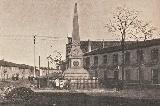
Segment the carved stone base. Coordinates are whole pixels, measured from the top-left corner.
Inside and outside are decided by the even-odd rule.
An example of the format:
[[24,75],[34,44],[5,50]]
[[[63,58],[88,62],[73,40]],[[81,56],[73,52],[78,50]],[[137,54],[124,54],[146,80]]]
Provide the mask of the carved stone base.
[[70,68],[65,71],[64,72],[64,78],[67,79],[89,79],[89,75],[88,71],[83,68],[77,68],[79,69],[75,68],[76,69],[72,68]]

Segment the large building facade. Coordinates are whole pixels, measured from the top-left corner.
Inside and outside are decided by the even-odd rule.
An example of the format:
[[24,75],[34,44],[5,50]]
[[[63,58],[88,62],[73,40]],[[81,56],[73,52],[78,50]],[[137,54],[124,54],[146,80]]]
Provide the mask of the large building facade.
[[[122,80],[122,76],[125,82],[132,83],[139,83],[156,84],[160,83],[160,39],[155,39],[153,40],[143,41],[135,43],[125,45],[124,62],[124,66],[122,63],[122,50],[121,46],[117,46],[105,48],[101,48],[84,54],[84,67],[89,70],[90,74],[92,77],[96,77],[104,81],[110,80],[111,79],[115,79]],[[124,68],[124,74],[122,75],[122,64]]]

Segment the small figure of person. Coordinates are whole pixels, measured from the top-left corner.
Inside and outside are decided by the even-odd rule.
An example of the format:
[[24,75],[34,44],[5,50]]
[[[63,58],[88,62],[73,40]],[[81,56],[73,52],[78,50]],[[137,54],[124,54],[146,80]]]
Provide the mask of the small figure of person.
[[59,79],[58,78],[55,80],[56,86],[56,88],[59,89],[60,83]]

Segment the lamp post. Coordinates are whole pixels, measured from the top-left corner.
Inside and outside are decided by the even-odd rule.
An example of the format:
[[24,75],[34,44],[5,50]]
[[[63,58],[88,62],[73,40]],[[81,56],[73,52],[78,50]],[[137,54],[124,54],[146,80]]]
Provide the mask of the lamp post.
[[36,77],[36,71],[35,58],[35,45],[36,41],[35,43],[36,37],[36,35],[32,36],[34,37],[34,70],[33,77]]
[[47,75],[49,75],[49,67],[50,69],[49,63],[49,59],[48,61],[48,70]]

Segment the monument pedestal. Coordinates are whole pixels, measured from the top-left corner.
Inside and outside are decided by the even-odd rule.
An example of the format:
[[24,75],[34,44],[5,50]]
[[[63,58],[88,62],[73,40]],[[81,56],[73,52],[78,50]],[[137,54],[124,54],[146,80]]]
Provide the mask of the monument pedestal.
[[89,75],[88,71],[83,68],[74,68],[76,69],[72,68],[67,69],[64,73],[64,78],[67,79],[89,79]]
[[[89,72],[83,68],[83,60],[81,55],[78,56],[76,55],[73,56],[73,54],[70,58],[69,67],[68,69],[64,71],[64,78],[67,79],[89,79]],[[79,49],[81,52],[80,48]]]

